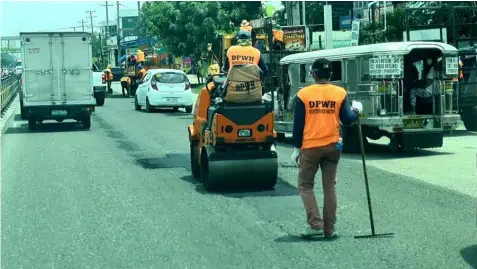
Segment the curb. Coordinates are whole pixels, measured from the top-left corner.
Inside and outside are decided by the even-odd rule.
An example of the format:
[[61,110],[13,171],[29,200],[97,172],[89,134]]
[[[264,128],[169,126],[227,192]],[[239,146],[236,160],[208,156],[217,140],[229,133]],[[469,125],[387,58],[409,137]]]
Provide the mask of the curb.
[[4,113],[1,118],[1,124],[0,122],[1,128],[1,134],[3,135],[10,125],[13,120],[15,113],[17,104],[18,106],[19,104],[18,95],[17,93],[14,99],[13,99],[8,108]]

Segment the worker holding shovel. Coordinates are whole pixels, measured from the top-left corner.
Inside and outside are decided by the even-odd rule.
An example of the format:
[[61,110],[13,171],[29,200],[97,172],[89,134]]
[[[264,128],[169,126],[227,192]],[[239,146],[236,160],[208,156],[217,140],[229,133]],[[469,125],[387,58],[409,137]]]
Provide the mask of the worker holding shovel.
[[[293,163],[299,166],[299,190],[305,208],[307,220],[309,227],[300,236],[305,237],[320,236],[324,235],[327,240],[337,237],[334,227],[336,220],[337,203],[336,194],[336,178],[338,162],[341,154],[342,142],[340,135],[340,121],[344,124],[350,124],[357,120],[362,110],[362,103],[354,101],[350,106],[346,90],[330,83],[332,72],[330,62],[325,59],[318,59],[313,63],[311,73],[316,83],[300,90],[297,95],[294,115],[293,136],[295,147],[291,157]],[[324,199],[323,219],[320,214],[314,192],[314,178],[320,166],[322,170],[322,180]]]

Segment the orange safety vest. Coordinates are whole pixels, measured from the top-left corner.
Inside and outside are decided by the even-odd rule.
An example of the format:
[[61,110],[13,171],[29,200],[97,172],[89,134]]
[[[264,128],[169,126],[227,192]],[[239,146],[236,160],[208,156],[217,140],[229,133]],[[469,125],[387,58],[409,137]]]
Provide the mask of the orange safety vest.
[[128,77],[122,77],[120,81],[123,82],[128,82],[126,83],[130,84],[130,78]]
[[273,36],[273,38],[281,42],[283,42],[283,31],[281,30],[272,30]]
[[110,69],[106,69],[108,81],[114,80],[113,79],[113,74],[111,70]]
[[252,26],[241,26],[240,29],[242,31],[247,31],[252,32],[252,28],[253,30]]
[[240,65],[253,64],[258,65],[260,60],[261,54],[259,50],[251,46],[232,46],[228,49],[227,53],[227,57],[229,64],[229,69],[230,69],[235,65]]
[[144,52],[140,51],[142,52],[137,53],[137,60],[140,62],[144,62],[145,60],[145,56]]
[[139,72],[141,75],[141,81],[143,79],[146,73],[146,71],[143,67]]
[[304,103],[306,112],[302,149],[325,146],[339,141],[340,137],[340,119],[339,117],[341,106],[346,96],[346,90],[340,87],[330,84],[314,84],[300,90],[296,96]]

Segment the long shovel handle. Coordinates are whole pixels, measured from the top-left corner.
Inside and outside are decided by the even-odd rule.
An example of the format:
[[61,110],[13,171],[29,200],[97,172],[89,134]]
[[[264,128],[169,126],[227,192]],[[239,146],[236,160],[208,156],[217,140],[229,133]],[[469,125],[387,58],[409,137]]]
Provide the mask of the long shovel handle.
[[368,178],[366,165],[365,154],[363,138],[362,128],[360,120],[360,115],[359,115],[357,120],[358,130],[358,134],[360,146],[364,176],[366,189],[367,199],[369,212],[370,220],[372,235],[375,235],[374,221],[373,216],[371,201],[371,198],[369,188]]

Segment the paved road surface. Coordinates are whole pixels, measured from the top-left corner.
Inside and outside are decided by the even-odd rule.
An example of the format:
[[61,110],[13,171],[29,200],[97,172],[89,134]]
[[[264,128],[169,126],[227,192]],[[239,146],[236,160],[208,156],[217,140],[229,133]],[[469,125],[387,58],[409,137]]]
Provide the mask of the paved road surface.
[[[396,237],[389,239],[353,239],[353,235],[370,233],[361,164],[351,154],[341,160],[338,185],[339,203],[338,230],[342,238],[331,242],[300,240],[288,234],[304,227],[304,212],[297,190],[297,170],[287,165],[292,149],[287,143],[278,146],[281,180],[274,191],[262,192],[243,191],[209,194],[190,175],[186,126],[191,122],[191,115],[162,111],[150,114],[134,111],[132,99],[108,98],[104,107],[98,107],[94,114],[91,131],[83,131],[69,123],[45,123],[41,132],[28,133],[26,122],[19,120],[19,114],[2,138],[1,204],[2,268],[219,268],[446,268],[470,268],[477,265],[476,210],[475,196],[429,183],[417,176],[418,172],[429,170],[429,159],[437,163],[432,167],[441,179],[459,185],[459,178],[475,176],[475,159],[470,161],[474,165],[454,171],[455,155],[464,158],[466,154],[445,155],[448,162],[439,163],[431,151],[421,151],[410,166],[409,159],[391,158],[389,153],[380,153],[385,157],[378,160],[379,152],[373,153],[369,172],[377,232],[396,232]],[[462,136],[445,139],[454,141],[468,139]],[[444,148],[448,153],[454,149]]]

